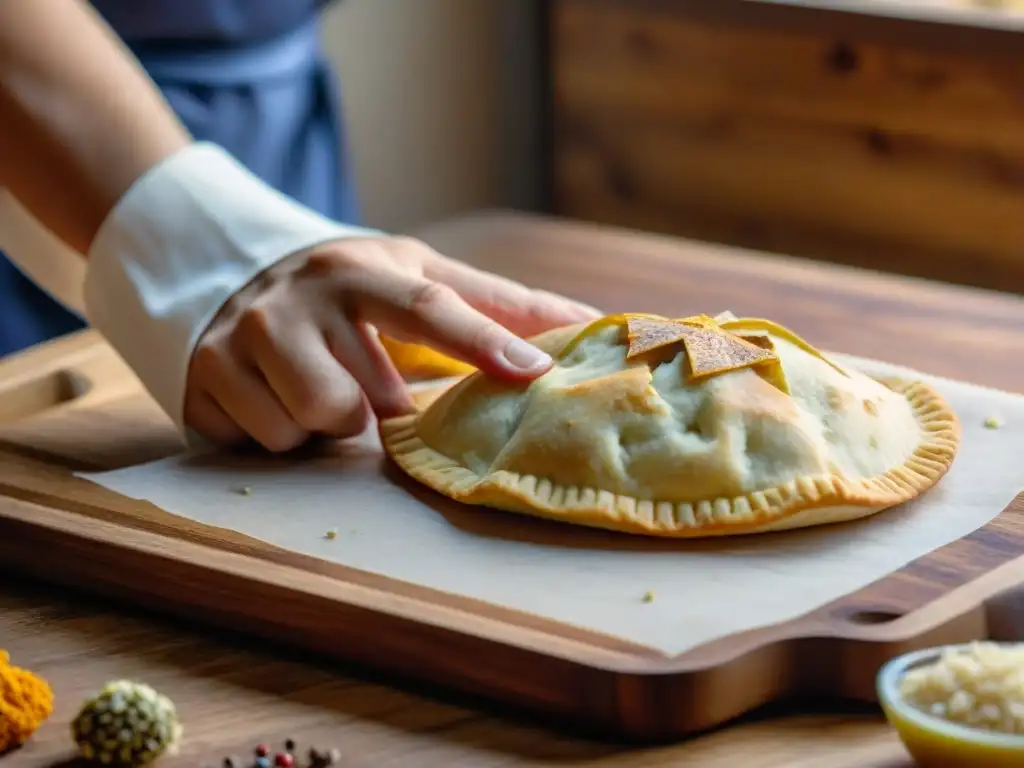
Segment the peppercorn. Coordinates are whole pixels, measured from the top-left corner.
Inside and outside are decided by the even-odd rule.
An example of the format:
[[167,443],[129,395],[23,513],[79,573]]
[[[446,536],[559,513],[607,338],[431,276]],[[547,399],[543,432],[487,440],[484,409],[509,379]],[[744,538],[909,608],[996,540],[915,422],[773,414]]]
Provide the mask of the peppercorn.
[[296,742],[290,738],[285,741],[285,748],[288,753],[294,753],[296,746]]

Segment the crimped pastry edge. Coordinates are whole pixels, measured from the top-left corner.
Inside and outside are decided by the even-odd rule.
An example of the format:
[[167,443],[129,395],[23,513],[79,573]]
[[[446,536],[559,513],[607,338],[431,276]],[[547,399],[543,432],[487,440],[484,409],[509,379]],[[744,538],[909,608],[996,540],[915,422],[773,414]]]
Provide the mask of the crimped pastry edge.
[[543,478],[502,471],[480,476],[425,444],[416,432],[419,413],[388,419],[380,424],[381,440],[388,455],[408,476],[447,497],[465,504],[480,505],[595,528],[667,538],[697,538],[769,532],[855,520],[907,502],[933,487],[948,472],[959,446],[962,431],[955,413],[938,392],[925,382],[886,376],[875,380],[907,399],[925,438],[905,462],[881,475],[853,480],[835,475],[801,476],[783,485],[733,498],[721,498],[694,503],[641,500],[599,489],[558,486]]

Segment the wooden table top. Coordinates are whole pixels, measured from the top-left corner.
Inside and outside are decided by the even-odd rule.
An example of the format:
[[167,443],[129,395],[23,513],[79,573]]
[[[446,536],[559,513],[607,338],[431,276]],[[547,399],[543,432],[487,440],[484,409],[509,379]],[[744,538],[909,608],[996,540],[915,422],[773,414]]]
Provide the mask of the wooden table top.
[[[0,646],[10,651],[15,662],[48,677],[57,692],[57,711],[26,748],[0,761],[0,766],[73,766],[67,725],[79,703],[110,678],[129,677],[146,681],[174,698],[185,721],[186,735],[180,756],[161,762],[169,766],[219,765],[227,754],[245,755],[256,742],[280,743],[289,736],[301,744],[342,749],[344,766],[468,766],[554,765],[637,766],[809,766],[895,768],[912,764],[893,733],[873,708],[815,707],[816,713],[772,710],[678,745],[640,749],[589,740],[464,699],[375,677],[365,671],[303,660],[300,654],[242,637],[184,625],[0,574]],[[581,298],[609,311],[635,310],[677,315],[732,310],[738,314],[769,316],[793,327],[821,347],[891,361],[1008,390],[1024,382],[1024,298],[877,275],[801,261],[775,258],[637,234],[498,213],[475,215],[433,227],[423,235],[443,251],[496,272]]]

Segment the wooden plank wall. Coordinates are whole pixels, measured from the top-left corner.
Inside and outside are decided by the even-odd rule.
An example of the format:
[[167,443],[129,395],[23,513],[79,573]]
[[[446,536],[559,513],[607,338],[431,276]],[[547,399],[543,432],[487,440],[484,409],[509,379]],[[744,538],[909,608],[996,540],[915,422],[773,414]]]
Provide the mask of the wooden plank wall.
[[549,0],[551,195],[555,214],[1010,291],[1024,292],[1024,33],[958,29],[954,26],[765,5],[747,0]]

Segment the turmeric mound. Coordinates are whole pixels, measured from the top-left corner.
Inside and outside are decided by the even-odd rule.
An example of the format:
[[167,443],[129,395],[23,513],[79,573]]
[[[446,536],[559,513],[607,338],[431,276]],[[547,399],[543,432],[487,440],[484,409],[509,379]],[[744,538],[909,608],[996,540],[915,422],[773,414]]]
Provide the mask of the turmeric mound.
[[45,680],[28,671],[10,664],[10,658],[7,652],[0,650],[0,754],[24,744],[38,728],[53,712],[53,691]]

